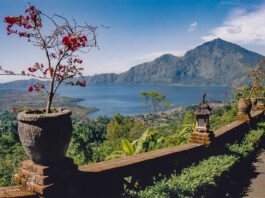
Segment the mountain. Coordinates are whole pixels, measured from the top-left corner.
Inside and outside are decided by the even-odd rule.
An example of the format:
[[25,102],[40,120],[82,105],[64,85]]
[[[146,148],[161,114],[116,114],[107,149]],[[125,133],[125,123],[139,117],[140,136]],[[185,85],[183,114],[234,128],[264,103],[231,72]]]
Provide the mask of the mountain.
[[218,38],[214,40],[205,43],[189,51],[184,56],[179,57],[169,54],[163,55],[150,62],[147,62],[133,67],[127,71],[119,74],[110,73],[91,76],[86,76],[87,84],[166,84],[189,85],[230,85],[235,82],[242,82],[245,80],[245,76],[249,73],[248,67],[256,65],[261,59],[265,59],[265,57],[261,55],[243,48],[237,45]]
[[161,84],[159,83],[168,84],[191,85],[230,85],[234,82],[241,82],[245,80],[245,76],[249,73],[248,67],[256,65],[261,59],[265,59],[265,57],[261,55],[243,48],[235,44],[220,39],[216,39],[205,43],[189,51],[182,57],[177,57],[170,54],[166,54],[150,62],[144,63],[133,67],[127,71],[119,74],[104,74],[87,77],[88,84],[146,84]]

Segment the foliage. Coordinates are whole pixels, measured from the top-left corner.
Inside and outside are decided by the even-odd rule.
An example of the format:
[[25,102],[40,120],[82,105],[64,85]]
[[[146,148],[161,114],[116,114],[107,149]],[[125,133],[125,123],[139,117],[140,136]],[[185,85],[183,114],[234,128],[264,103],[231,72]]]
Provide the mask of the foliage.
[[124,154],[122,151],[122,147],[120,143],[114,143],[110,141],[107,140],[103,142],[104,143],[96,147],[93,147],[93,152],[92,161],[95,162],[100,162],[106,160],[117,158],[120,158],[124,156]]
[[141,98],[144,99],[145,104],[145,108],[146,112],[153,113],[158,112],[158,111],[163,109],[167,109],[173,106],[170,101],[165,101],[162,105],[161,102],[165,100],[166,96],[164,95],[160,95],[159,93],[155,92],[147,93],[149,92],[142,92],[141,94]]
[[119,113],[116,113],[110,123],[108,124],[107,129],[107,134],[106,136],[108,140],[115,142],[120,142],[122,138],[123,139],[129,139],[130,141],[135,139],[139,137],[142,133],[144,129],[144,126],[142,122],[135,122],[130,118],[128,116],[124,117]]
[[[188,143],[189,135],[195,130],[195,126],[196,116],[189,112],[186,112],[183,118],[178,120],[178,122],[169,124],[162,127],[150,128],[146,129],[140,138],[136,139],[133,141],[129,141],[133,148],[133,154],[144,152],[153,151],[151,150],[166,148]],[[216,112],[210,119],[211,130],[215,130],[221,127],[234,121],[237,113],[237,109],[232,107],[233,106],[229,104],[227,104],[215,110]],[[122,157],[128,154],[124,148],[121,150],[116,150],[107,158],[109,159]]]
[[124,151],[125,151],[127,155],[134,155],[135,153],[134,148],[133,150],[133,146],[127,139],[123,139],[125,140],[122,140],[122,147]]
[[98,117],[97,122],[84,124],[77,124],[73,126],[73,132],[72,137],[69,148],[67,154],[70,157],[74,159],[75,163],[80,164],[78,165],[83,165],[93,161],[94,150],[93,148],[102,144],[105,139],[106,131],[106,126],[108,122],[109,124],[109,119],[105,117]]
[[16,114],[12,114],[6,111],[0,114],[0,186],[6,186],[15,185],[15,183],[13,179],[13,175],[17,172],[17,168],[22,164],[19,163],[27,158],[26,154],[20,142],[19,143],[19,139],[17,131],[17,127]]
[[[144,121],[146,128],[149,127],[149,123],[152,123],[154,118],[156,117],[157,112],[170,109],[171,108],[174,106],[170,101],[165,101],[166,96],[164,95],[160,95],[159,93],[155,92],[142,92],[140,98],[144,100],[145,104],[145,110],[147,114],[143,114],[141,115],[141,119]],[[163,103],[162,103],[163,101],[165,102]]]
[[225,104],[223,107],[215,109],[215,113],[214,114],[210,116],[210,127],[212,131],[214,131],[221,127],[226,125],[236,120],[235,119],[235,118],[238,111],[238,108],[233,106],[232,104]]
[[[92,48],[92,47],[96,47],[96,31],[97,27],[86,24],[82,25],[78,25],[75,20],[71,23],[64,17],[59,15],[49,16],[33,6],[29,6],[25,11],[25,15],[20,15],[16,17],[5,17],[4,23],[7,23],[7,35],[15,34],[22,38],[26,38],[27,41],[40,48],[44,53],[47,61],[47,65],[37,62],[35,63],[33,67],[28,67],[28,71],[21,71],[21,73],[15,73],[12,71],[7,70],[0,67],[1,75],[16,75],[29,76],[41,79],[48,79],[50,82],[50,86],[48,90],[43,83],[37,82],[28,88],[29,92],[35,91],[40,93],[43,96],[47,97],[46,113],[50,112],[51,104],[58,87],[59,87],[62,82],[73,85],[86,86],[86,80],[73,82],[73,78],[76,76],[82,76],[83,68],[79,66],[82,62],[82,60],[78,58],[77,52],[83,52]],[[46,27],[52,27],[52,33],[48,34],[47,35],[48,29],[44,29],[44,24],[48,22],[52,25]]]
[[265,65],[264,67],[265,60],[260,60],[260,62],[258,63],[256,68],[254,69],[251,68],[250,71],[252,72],[247,76],[250,78],[252,78],[253,83],[252,88],[248,96],[248,98],[250,98],[254,90],[260,87],[263,80],[264,82],[265,78]]
[[240,143],[236,143],[229,145],[227,145],[228,149],[232,152],[244,156],[242,157],[246,157],[255,149],[255,145],[256,147],[258,140],[259,142],[261,138],[264,134],[264,125],[265,123],[263,123],[263,128],[257,129],[258,130],[253,130],[248,133],[243,141],[239,144]]
[[130,190],[127,193],[126,197],[140,197],[144,198],[155,197],[195,197],[200,192],[206,192],[209,187],[216,185],[216,179],[222,175],[223,173],[228,171],[243,157],[249,156],[256,146],[258,142],[265,133],[264,127],[265,123],[260,124],[263,128],[256,130],[250,130],[246,135],[240,144],[235,143],[227,147],[234,153],[215,156],[212,156],[207,159],[203,160],[197,165],[193,165],[182,170],[179,175],[173,174],[168,178],[165,178],[159,181],[154,180],[154,185],[150,186],[143,190],[138,191]]
[[10,138],[3,136],[4,137],[0,137],[0,150],[3,151],[4,149],[4,152],[0,152],[0,186],[6,186],[15,185],[15,183],[13,179],[13,175],[17,172],[17,168],[21,166],[21,161],[28,159],[28,158],[24,150],[24,149],[20,143],[17,143]]
[[165,198],[170,197],[195,197],[195,195],[198,190],[202,190],[207,189],[209,185],[215,185],[214,179],[219,176],[225,171],[229,170],[232,166],[238,159],[237,157],[230,155],[225,155],[221,156],[213,156],[206,160],[201,161],[198,165],[193,165],[189,167],[182,170],[181,174],[177,176],[178,175],[172,174],[169,178],[165,178],[160,181],[155,181],[153,186],[148,186],[145,190],[137,192],[133,191],[130,191],[130,197],[141,197],[145,198],[154,197],[160,198],[165,197]]
[[132,142],[132,146],[133,144],[135,147],[135,153],[146,152],[157,149],[159,144],[163,139],[164,138],[161,133],[153,129],[147,129],[142,135],[140,138]]

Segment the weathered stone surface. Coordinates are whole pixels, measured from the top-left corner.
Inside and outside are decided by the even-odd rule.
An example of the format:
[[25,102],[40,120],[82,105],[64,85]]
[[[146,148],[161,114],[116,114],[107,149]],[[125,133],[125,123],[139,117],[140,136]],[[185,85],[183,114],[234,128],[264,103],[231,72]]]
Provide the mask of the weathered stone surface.
[[49,197],[53,195],[61,194],[66,193],[73,190],[73,186],[75,186],[73,179],[77,172],[77,165],[74,164],[72,158],[65,158],[65,159],[57,163],[50,166],[43,166],[35,164],[32,160],[26,160],[22,162],[22,167],[18,169],[18,174],[14,174],[14,180],[25,187],[26,190],[36,193],[45,197]]
[[257,110],[265,110],[265,106],[257,106]]
[[48,165],[53,164],[63,159],[68,148],[72,133],[72,124],[70,116],[71,112],[68,110],[62,110],[58,113],[44,114],[28,114],[24,112],[19,113],[17,117],[19,121],[18,127],[19,135],[21,141],[24,148],[30,159],[37,163],[41,165]]
[[240,98],[238,102],[238,111],[239,109],[238,115],[242,115],[249,114],[251,110],[251,100],[248,98]]
[[215,137],[213,133],[214,132],[210,132],[212,131],[202,133],[202,132],[195,131],[191,133],[189,140],[190,143],[195,143],[207,145],[210,145],[212,141],[213,141]]
[[40,196],[38,196],[34,193],[27,191],[26,190],[23,186],[12,186],[10,187],[0,187],[0,198],[4,198],[11,197],[16,198],[14,197],[25,198],[36,198]]
[[250,118],[249,114],[239,114],[239,112],[236,116],[236,120],[245,121],[250,122]]

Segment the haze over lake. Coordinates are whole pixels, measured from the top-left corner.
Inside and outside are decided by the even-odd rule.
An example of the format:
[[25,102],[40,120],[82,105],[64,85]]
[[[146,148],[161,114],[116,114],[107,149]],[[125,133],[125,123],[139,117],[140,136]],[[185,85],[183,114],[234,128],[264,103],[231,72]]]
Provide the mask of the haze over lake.
[[[94,113],[88,115],[89,118],[95,118],[101,115],[112,116],[115,112],[119,112],[123,115],[133,115],[140,114],[144,112],[144,101],[140,98],[141,92],[145,91],[150,92],[155,91],[161,94],[166,95],[166,100],[170,100],[172,104],[180,106],[184,106],[192,104],[197,104],[201,102],[203,93],[207,93],[206,100],[213,100],[224,101],[228,100],[231,93],[232,88],[223,86],[179,86],[157,85],[89,85],[85,87],[75,87],[65,86],[59,89],[58,92],[60,95],[65,96],[82,98],[85,99],[78,104],[88,107],[95,107],[101,109]],[[225,91],[229,93],[228,98],[224,93]]]

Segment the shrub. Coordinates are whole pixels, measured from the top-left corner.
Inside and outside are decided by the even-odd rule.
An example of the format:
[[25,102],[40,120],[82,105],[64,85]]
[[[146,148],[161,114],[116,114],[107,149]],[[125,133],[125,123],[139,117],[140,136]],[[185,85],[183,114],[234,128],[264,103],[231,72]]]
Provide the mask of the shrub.
[[202,161],[197,165],[193,165],[187,168],[183,169],[179,175],[171,174],[169,178],[163,177],[165,178],[159,181],[154,181],[154,185],[146,187],[146,190],[137,191],[129,190],[125,193],[127,197],[139,197],[144,198],[155,197],[160,198],[165,197],[195,197],[201,192],[206,192],[210,187],[214,187],[216,184],[216,179],[222,175],[230,170],[239,160],[250,155],[255,148],[265,132],[264,128],[265,122],[258,125],[264,127],[256,130],[250,130],[246,135],[244,139],[240,143],[236,143],[231,145],[227,145],[228,149],[234,153],[232,154],[227,154],[209,157],[209,158]]

